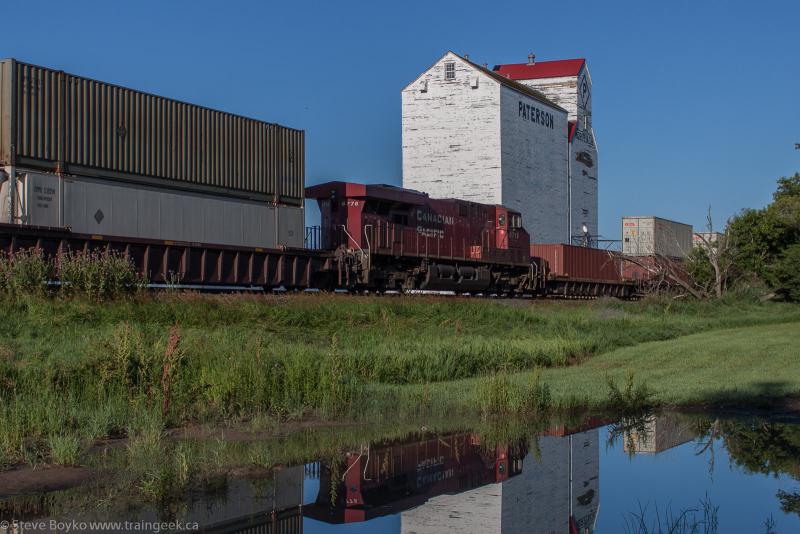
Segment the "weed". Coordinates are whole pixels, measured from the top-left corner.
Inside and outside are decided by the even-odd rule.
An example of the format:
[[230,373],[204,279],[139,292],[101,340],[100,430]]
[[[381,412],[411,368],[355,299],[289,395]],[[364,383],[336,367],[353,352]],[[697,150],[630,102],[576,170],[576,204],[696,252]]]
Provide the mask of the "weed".
[[146,280],[139,276],[131,259],[123,254],[109,251],[99,251],[79,252],[71,251],[61,255],[58,260],[57,273],[62,285],[62,290],[69,294],[76,294],[83,295],[93,300],[100,301],[118,298],[128,290],[139,288],[146,284]]
[[552,402],[550,389],[548,385],[542,382],[540,369],[536,368],[531,372],[530,377],[525,386],[522,402],[522,409],[526,415],[540,416],[546,414],[551,408]]
[[486,416],[495,417],[500,416],[504,416],[516,411],[518,399],[516,388],[509,379],[508,374],[505,370],[501,371],[492,375],[480,384],[478,391],[478,397],[482,412]]
[[719,506],[714,506],[707,495],[700,503],[700,508],[689,508],[675,512],[668,506],[662,513],[656,504],[651,514],[647,506],[640,506],[639,512],[631,513],[625,519],[625,534],[717,534],[719,527]]
[[171,385],[177,373],[177,366],[183,355],[179,350],[180,336],[179,326],[175,325],[171,329],[169,338],[163,359],[161,380],[162,398],[162,418],[166,418],[169,410]]
[[608,406],[616,413],[623,416],[629,416],[635,414],[644,412],[653,407],[655,403],[653,392],[648,388],[647,384],[643,382],[636,385],[634,373],[631,369],[628,373],[626,382],[624,388],[620,389],[616,382],[612,377],[608,376],[606,380],[609,390],[609,395]]
[[43,295],[47,287],[47,282],[53,275],[53,265],[44,255],[41,249],[34,248],[15,252],[12,254],[0,253],[0,291],[13,295],[27,294],[38,295]]
[[56,434],[48,437],[47,442],[49,453],[50,462],[57,465],[66,466],[70,466],[77,465],[81,450],[81,443],[78,436],[66,434]]

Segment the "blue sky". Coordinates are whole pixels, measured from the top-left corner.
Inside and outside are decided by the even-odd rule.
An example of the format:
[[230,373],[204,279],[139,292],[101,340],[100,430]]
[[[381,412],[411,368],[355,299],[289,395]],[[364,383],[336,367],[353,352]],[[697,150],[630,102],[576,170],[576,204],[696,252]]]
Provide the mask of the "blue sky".
[[49,2],[5,0],[0,54],[151,92],[307,130],[307,183],[339,179],[400,184],[401,176],[400,90],[449,48],[479,63],[523,62],[532,50],[539,60],[587,57],[594,84],[593,120],[599,143],[600,231],[605,237],[619,239],[619,216],[653,214],[694,224],[696,228],[704,224],[706,208],[711,204],[717,226],[743,206],[759,207],[769,201],[777,177],[800,171],[800,152],[793,149],[800,140],[800,45],[795,34],[800,2],[567,2],[346,2],[209,2],[205,1],[115,2]]

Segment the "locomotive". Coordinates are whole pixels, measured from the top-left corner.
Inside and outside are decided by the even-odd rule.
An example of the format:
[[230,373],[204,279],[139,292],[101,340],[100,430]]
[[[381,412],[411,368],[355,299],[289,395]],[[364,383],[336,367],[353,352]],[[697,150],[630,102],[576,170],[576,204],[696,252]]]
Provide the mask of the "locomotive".
[[307,188],[305,197],[318,200],[321,217],[321,248],[333,252],[327,270],[320,271],[317,281],[320,287],[367,288],[377,290],[444,290],[465,293],[486,292],[532,294],[542,291],[545,274],[542,262],[530,256],[530,236],[523,226],[520,214],[506,207],[452,199],[432,199],[425,193],[387,185],[371,185],[336,181]]
[[629,298],[635,295],[635,284],[621,279],[618,261],[605,251],[561,244],[532,246],[520,214],[506,206],[485,204],[456,199],[432,199],[427,193],[386,185],[374,185],[335,181],[307,188],[305,197],[318,200],[321,217],[320,236],[321,246],[328,256],[324,266],[315,273],[314,286],[325,289],[340,288],[384,291],[434,290],[470,294],[483,294],[579,297],[611,296]]

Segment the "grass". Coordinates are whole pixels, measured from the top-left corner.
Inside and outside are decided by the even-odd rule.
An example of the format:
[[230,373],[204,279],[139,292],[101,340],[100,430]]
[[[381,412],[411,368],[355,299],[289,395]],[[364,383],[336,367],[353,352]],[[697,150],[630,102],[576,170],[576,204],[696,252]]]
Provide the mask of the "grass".
[[[643,343],[633,347],[625,347],[596,356],[579,365],[542,370],[541,381],[547,387],[551,404],[556,408],[567,409],[584,406],[606,409],[622,415],[653,405],[668,406],[732,403],[750,404],[787,395],[800,393],[800,323],[794,322],[709,331],[670,340]],[[440,406],[443,411],[463,411],[484,397],[485,379],[480,378],[435,384],[429,386],[373,387],[370,394],[377,405],[391,405],[412,411],[423,391],[431,404]],[[505,378],[510,387],[523,384],[527,379],[525,372]]]
[[770,391],[798,392],[800,385],[794,370],[782,371],[790,363],[800,307],[733,296],[715,303],[651,299],[632,303],[607,300],[588,302],[502,301],[413,297],[351,297],[323,295],[258,296],[208,296],[180,293],[157,295],[135,294],[98,303],[98,292],[52,297],[22,292],[8,293],[0,308],[0,463],[12,465],[32,457],[48,459],[52,436],[72,435],[87,444],[102,438],[128,436],[133,440],[192,422],[222,423],[251,420],[255,426],[313,415],[323,418],[449,416],[455,414],[536,415],[555,407],[606,406],[609,398],[608,378],[623,385],[630,368],[636,382],[618,389],[620,402],[636,405],[643,398],[658,403],[695,401],[720,396],[762,392],[776,376],[783,380]]

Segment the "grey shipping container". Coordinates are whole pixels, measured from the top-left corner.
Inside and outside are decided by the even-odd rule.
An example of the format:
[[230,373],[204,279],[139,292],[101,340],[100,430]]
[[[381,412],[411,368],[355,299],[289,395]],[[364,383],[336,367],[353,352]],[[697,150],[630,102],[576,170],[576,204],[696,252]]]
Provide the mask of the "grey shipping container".
[[628,216],[622,218],[622,248],[623,254],[634,256],[645,256],[656,255],[677,258],[683,258],[691,251],[693,244],[693,227],[689,225],[652,216]]
[[304,131],[285,127],[206,108],[8,59],[0,62],[0,164],[91,177],[286,204],[301,205],[304,192]]
[[[67,228],[76,233],[119,237],[265,248],[272,249],[280,246],[303,247],[304,207],[236,198],[72,175],[65,177],[50,173],[18,169],[17,191],[14,214],[16,222],[32,226]],[[8,222],[9,180],[0,184],[0,203],[4,208],[0,216],[0,222]]]

